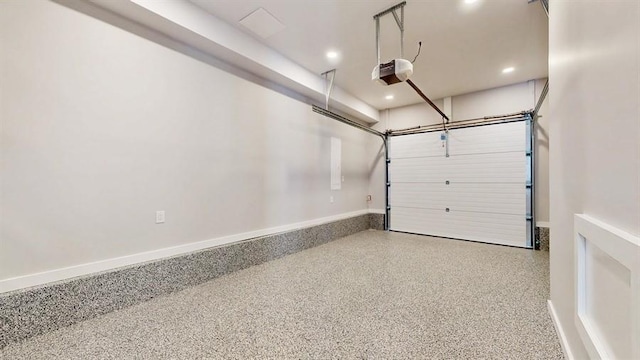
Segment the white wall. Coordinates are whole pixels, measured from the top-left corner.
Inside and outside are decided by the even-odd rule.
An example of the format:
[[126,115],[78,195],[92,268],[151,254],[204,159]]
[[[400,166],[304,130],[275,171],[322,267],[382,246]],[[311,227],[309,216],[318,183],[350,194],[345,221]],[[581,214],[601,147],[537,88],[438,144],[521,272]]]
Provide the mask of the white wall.
[[[551,250],[551,299],[570,352],[579,359],[588,357],[577,332],[574,318],[575,312],[574,214],[584,213],[612,227],[635,236],[640,236],[640,6],[637,1],[580,2],[576,1],[553,1],[550,10],[550,148]],[[603,313],[606,325],[599,329],[606,335],[621,332],[629,334],[631,318],[613,313],[628,314],[631,306],[636,308],[640,305],[627,302],[629,297],[613,283],[613,278],[629,290],[629,281],[609,257],[588,270],[597,272],[596,281],[588,286],[599,286],[598,278],[612,285],[601,288],[608,299]],[[614,357],[629,353],[629,349],[618,348]],[[636,252],[636,264],[640,263],[640,252]]]
[[[451,97],[451,120],[456,121],[482,117],[492,115],[502,115],[527,110],[534,108],[544,86],[546,79],[537,80]],[[549,218],[548,173],[548,151],[547,130],[548,122],[546,100],[540,110],[537,129],[536,160],[536,213],[538,222],[547,222]],[[407,128],[419,125],[426,125],[440,123],[443,118],[425,102],[413,105],[381,111],[380,122],[372,127],[378,130],[397,129]],[[370,168],[370,193],[373,199],[369,208],[382,211],[385,207],[384,190],[384,154],[379,140],[371,139],[368,152]],[[444,110],[444,99],[433,101],[439,108]]]
[[[0,280],[225,236],[367,209],[368,167],[365,153],[369,135],[313,113],[307,104],[245,80],[200,61],[50,1],[0,2],[0,175]],[[342,190],[330,191],[330,137],[342,138]],[[166,210],[166,224],[155,225],[155,210]]]
[[479,118],[490,115],[498,115],[516,112],[533,108],[537,99],[533,90],[533,85],[528,82],[524,82],[507,86],[456,96],[452,98],[453,119],[456,120]]

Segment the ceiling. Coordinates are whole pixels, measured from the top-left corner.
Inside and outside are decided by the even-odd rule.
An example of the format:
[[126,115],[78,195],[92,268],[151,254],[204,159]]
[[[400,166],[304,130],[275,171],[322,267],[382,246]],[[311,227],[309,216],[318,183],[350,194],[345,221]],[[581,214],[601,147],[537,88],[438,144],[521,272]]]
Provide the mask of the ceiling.
[[[408,0],[405,9],[405,58],[411,61],[417,52],[418,42],[422,40],[422,50],[414,65],[414,73],[411,78],[430,98],[435,99],[546,77],[548,72],[548,19],[539,2],[529,4],[527,0],[478,0],[470,4],[463,0]],[[396,4],[400,0],[241,0],[189,0],[194,4],[253,37],[307,69],[317,74],[336,68],[336,85],[378,109],[391,108],[421,102],[417,94],[406,84],[384,86],[371,81],[371,72],[376,64],[374,15]],[[259,8],[263,8],[283,24],[283,29],[266,38],[256,35],[238,22]],[[400,33],[392,14],[381,17],[381,50],[383,62],[400,57]],[[330,49],[339,52],[338,60],[329,60],[325,55]],[[515,67],[513,72],[503,75],[502,68]],[[393,100],[386,100],[386,95],[394,95]]]

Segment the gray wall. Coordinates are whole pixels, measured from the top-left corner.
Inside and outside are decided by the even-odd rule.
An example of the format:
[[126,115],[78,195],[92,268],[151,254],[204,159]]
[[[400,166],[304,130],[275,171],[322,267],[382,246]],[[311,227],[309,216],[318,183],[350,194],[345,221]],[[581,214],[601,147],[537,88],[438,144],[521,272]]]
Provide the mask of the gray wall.
[[[0,280],[207,240],[213,238],[321,218],[367,208],[368,166],[365,153],[369,135],[313,113],[308,105],[103,22],[48,1],[0,2],[0,151],[1,196],[0,207]],[[342,190],[330,191],[330,137],[342,138]],[[155,225],[155,210],[166,210],[166,224]]]
[[[640,236],[640,15],[640,4],[636,1],[583,2],[569,1],[557,1],[551,3],[550,20],[550,130],[550,153],[551,234],[550,253],[551,279],[551,299],[570,352],[578,359],[588,358],[575,326],[575,253],[574,214],[586,214],[612,227],[635,236]],[[639,306],[630,302],[629,294],[608,290],[601,288],[603,298],[590,305],[603,310],[595,318],[594,326],[607,325],[600,330],[609,344],[629,336],[632,321],[630,316],[619,316]],[[619,265],[606,254],[589,267],[594,280],[606,279],[607,286],[623,283],[628,290],[630,285],[628,269],[619,270]],[[636,253],[636,261],[640,261],[640,254]],[[637,337],[626,341],[639,341]],[[611,358],[624,358],[613,354]],[[608,338],[613,333],[616,338]]]
[[[526,82],[488,90],[455,96],[451,98],[452,121],[483,117],[490,115],[501,115],[534,108],[544,86],[546,79],[539,79],[530,82]],[[549,221],[548,153],[548,130],[547,101],[545,101],[540,111],[540,116],[538,120],[536,151],[536,215],[538,223],[545,223]],[[425,103],[421,103],[413,105],[381,111],[381,121],[373,127],[378,130],[409,128],[413,126],[440,123],[442,119],[438,113]],[[385,205],[384,200],[384,166],[382,149],[379,139],[370,139],[368,155],[370,167],[370,192],[373,198],[369,208],[383,211]],[[444,110],[444,103],[443,99],[433,101],[439,108]]]

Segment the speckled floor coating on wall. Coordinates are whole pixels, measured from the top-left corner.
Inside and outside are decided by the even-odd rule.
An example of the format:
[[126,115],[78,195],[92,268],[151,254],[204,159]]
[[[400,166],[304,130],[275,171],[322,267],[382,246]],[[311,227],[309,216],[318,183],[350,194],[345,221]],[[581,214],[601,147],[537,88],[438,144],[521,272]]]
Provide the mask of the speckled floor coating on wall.
[[165,295],[198,285],[224,275],[332,241],[382,224],[385,215],[375,214],[365,214],[318,225],[265,236],[134,265],[26,289],[0,294],[0,350],[9,344],[43,334],[147,301],[153,298]]
[[1,359],[164,359],[222,358],[237,359],[257,358],[308,359],[354,358],[405,359],[457,358],[462,359],[562,359],[562,352],[546,307],[548,295],[548,253],[514,248],[372,230],[362,232],[276,260],[223,276],[212,281],[21,342],[9,345],[0,352]]

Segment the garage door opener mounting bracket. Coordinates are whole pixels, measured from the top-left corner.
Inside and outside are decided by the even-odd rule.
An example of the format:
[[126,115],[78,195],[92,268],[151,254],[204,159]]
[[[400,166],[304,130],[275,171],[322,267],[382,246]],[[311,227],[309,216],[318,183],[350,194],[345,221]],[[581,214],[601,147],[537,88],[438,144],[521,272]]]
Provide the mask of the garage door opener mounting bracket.
[[[404,59],[404,7],[407,5],[405,0],[373,16],[376,26],[376,48],[377,64],[374,68],[372,74],[372,79],[383,85],[391,85],[397,83],[406,81],[418,94],[423,99],[443,117],[443,126],[450,121],[447,115],[434,104],[409,78],[413,73],[413,64],[411,61]],[[387,63],[381,64],[380,39],[380,18],[390,13],[392,14],[400,30],[401,58],[393,60]],[[397,12],[398,8],[400,11],[400,17]]]

